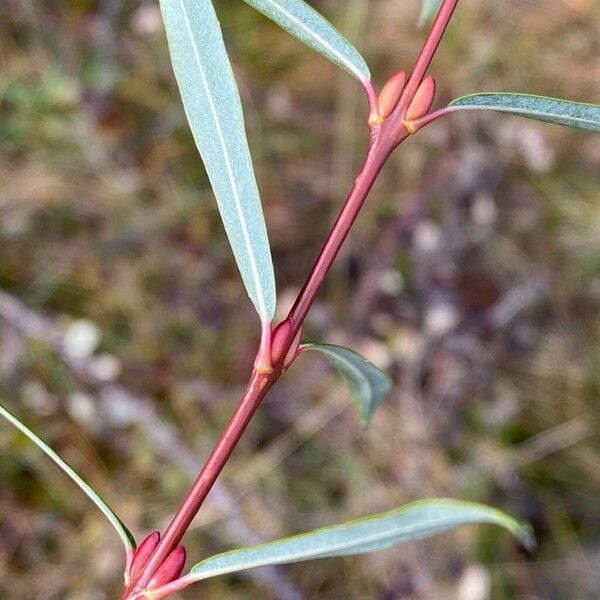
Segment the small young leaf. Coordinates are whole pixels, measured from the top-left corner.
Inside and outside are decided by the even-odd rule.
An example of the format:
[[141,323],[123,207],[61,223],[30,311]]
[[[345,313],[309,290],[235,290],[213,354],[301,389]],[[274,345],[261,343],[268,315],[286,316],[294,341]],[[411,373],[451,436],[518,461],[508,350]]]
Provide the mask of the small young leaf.
[[533,539],[527,526],[498,510],[479,504],[443,499],[435,499],[411,503],[399,509],[338,525],[326,527],[302,534],[251,547],[238,549],[213,556],[195,565],[184,579],[185,584],[222,574],[269,565],[291,563],[320,558],[360,554],[388,548],[400,543],[425,538],[472,523],[492,523],[503,527],[515,535],[528,547],[533,546]]
[[60,468],[89,498],[99,509],[104,515],[116,531],[123,543],[127,551],[131,551],[135,549],[135,541],[132,535],[119,518],[106,503],[83,479],[42,440],[0,404],[0,415],[26,436]]
[[369,68],[360,54],[326,19],[305,2],[301,0],[243,0],[282,27],[286,31],[336,64],[364,83],[370,80]]
[[184,107],[195,141],[203,160],[215,194],[219,210],[239,269],[248,293],[264,323],[271,320],[275,309],[275,285],[272,261],[265,223],[245,132],[241,102],[216,15],[211,0],[161,0],[160,4],[166,30],[173,67],[182,97]]
[[600,105],[581,103],[566,100],[519,93],[481,93],[464,96],[454,100],[450,103],[449,107],[454,110],[484,109],[515,114],[523,117],[596,132],[600,132]]
[[311,343],[302,345],[302,349],[317,350],[324,354],[344,378],[349,386],[352,396],[356,404],[363,425],[368,425],[375,411],[390,390],[392,385],[390,378],[371,363],[353,351],[337,345]]
[[439,9],[441,4],[441,0],[423,0],[422,5],[421,12],[419,18],[418,26],[421,27],[423,26],[433,18]]

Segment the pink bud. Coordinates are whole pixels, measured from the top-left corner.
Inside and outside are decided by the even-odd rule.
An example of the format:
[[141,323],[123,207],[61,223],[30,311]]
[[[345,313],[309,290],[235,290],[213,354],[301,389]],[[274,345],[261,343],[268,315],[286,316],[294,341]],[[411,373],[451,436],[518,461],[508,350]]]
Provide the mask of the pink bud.
[[292,320],[286,319],[278,325],[272,333],[271,344],[271,360],[272,364],[277,364],[283,357],[284,350],[289,341],[289,337],[292,330]]
[[299,349],[302,333],[302,327],[300,327],[285,357],[284,362],[284,369],[287,369],[293,362],[299,353]]
[[408,108],[406,116],[406,120],[410,121],[421,117],[427,114],[432,105],[436,89],[436,84],[434,79],[431,75],[427,75],[423,80],[417,90]]
[[158,588],[171,582],[179,577],[185,564],[186,558],[186,549],[182,546],[178,546],[165,560],[157,570],[148,584],[147,590]]
[[378,108],[381,117],[386,118],[394,109],[400,97],[406,82],[406,73],[401,69],[386,81],[379,95],[378,102]]
[[145,537],[136,550],[132,559],[130,570],[130,579],[134,580],[138,577],[156,548],[160,540],[160,534],[158,531],[154,531]]

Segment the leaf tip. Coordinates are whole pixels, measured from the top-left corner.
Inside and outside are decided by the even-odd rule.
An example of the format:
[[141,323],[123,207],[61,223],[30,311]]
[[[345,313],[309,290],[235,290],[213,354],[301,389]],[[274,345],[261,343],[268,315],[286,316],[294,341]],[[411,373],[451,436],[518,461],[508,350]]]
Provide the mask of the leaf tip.
[[522,545],[528,553],[534,552],[537,548],[537,541],[534,533],[533,528],[529,523],[525,522],[518,522],[518,529],[516,533],[517,537]]

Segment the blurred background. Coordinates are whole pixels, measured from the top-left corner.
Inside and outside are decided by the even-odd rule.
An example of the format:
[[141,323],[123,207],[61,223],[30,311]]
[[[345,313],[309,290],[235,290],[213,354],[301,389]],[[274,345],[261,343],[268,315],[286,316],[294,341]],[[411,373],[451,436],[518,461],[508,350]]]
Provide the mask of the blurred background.
[[[303,356],[271,392],[187,537],[188,565],[208,554],[389,509],[418,498],[446,496],[489,503],[533,523],[540,547],[529,555],[506,532],[484,525],[360,558],[332,559],[214,579],[180,594],[180,598],[233,599],[592,599],[600,589],[600,447],[597,401],[600,388],[600,185],[600,138],[592,134],[491,113],[470,113],[441,120],[404,144],[389,161],[306,324],[307,338],[352,346],[392,375],[396,386],[368,429],[362,430],[345,387],[321,356]],[[0,393],[3,401],[94,485],[138,535],[164,527],[228,417],[245,384],[257,344],[258,322],[235,268],[208,182],[187,126],[172,75],[157,2],[106,0],[3,0],[0,17]],[[215,1],[238,81],[274,256],[281,314],[289,307],[360,164],[367,134],[365,101],[356,82],[238,0]],[[123,559],[119,541],[87,499],[31,445],[4,423],[0,424],[0,598],[23,599],[109,599],[118,597]],[[438,105],[473,91],[525,91],[598,103],[600,96],[600,5],[593,0],[463,0],[431,70],[438,80]],[[378,87],[398,68],[409,69],[425,32],[417,30],[419,0],[314,0],[316,6],[365,54]]]

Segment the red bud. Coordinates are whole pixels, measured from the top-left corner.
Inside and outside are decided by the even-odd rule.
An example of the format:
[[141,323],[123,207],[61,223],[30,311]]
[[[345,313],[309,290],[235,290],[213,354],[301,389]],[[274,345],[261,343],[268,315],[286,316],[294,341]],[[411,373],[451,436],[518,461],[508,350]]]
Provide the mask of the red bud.
[[185,564],[186,558],[186,549],[182,546],[178,546],[165,560],[153,576],[146,589],[151,590],[166,585],[179,577]]
[[378,108],[381,117],[386,118],[394,109],[400,97],[406,82],[406,73],[401,69],[386,81],[379,95],[378,102]]
[[138,577],[156,548],[160,540],[160,533],[156,531],[146,536],[135,551],[130,568],[130,579],[134,580]]
[[292,328],[292,320],[286,319],[277,326],[273,332],[271,340],[271,360],[272,364],[276,364],[281,360],[286,344],[289,343],[289,338]]
[[406,120],[410,121],[421,117],[427,114],[432,105],[436,89],[436,84],[434,79],[431,75],[427,75],[423,80],[417,90],[408,108],[406,116]]
[[298,355],[299,348],[302,334],[302,327],[300,327],[285,357],[284,362],[284,368],[287,369],[292,363]]

